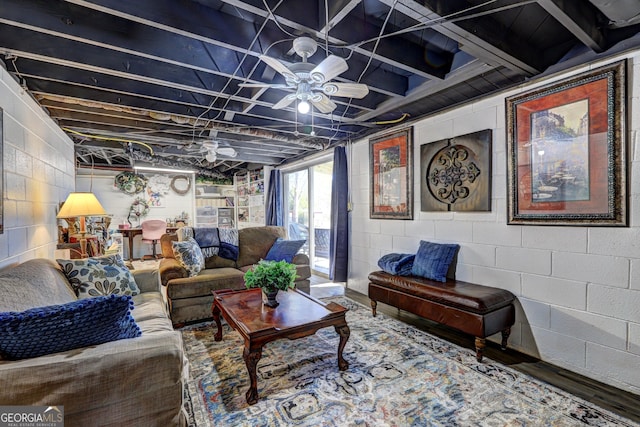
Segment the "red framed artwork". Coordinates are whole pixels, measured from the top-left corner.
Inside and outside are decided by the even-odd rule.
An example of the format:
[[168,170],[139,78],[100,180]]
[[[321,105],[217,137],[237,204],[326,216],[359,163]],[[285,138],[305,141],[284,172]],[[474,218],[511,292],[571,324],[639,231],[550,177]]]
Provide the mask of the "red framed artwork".
[[413,152],[412,127],[381,137],[370,140],[370,219],[413,219]]
[[507,196],[508,224],[600,226],[627,226],[627,204],[625,106],[625,62],[621,61],[524,94],[506,98],[507,126]]

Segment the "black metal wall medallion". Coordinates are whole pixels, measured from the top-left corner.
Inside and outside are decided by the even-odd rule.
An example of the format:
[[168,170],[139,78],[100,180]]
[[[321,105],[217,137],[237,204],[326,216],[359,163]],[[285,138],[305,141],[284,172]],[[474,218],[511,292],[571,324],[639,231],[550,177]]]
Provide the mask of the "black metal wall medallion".
[[491,187],[491,130],[486,130],[475,133],[421,145],[421,211],[491,211],[490,191]]
[[444,148],[437,152],[433,158],[427,172],[426,181],[431,194],[438,200],[443,203],[453,204],[460,200],[468,198],[475,190],[477,179],[481,172],[477,165],[477,159],[474,153],[467,149],[467,147],[457,145]]

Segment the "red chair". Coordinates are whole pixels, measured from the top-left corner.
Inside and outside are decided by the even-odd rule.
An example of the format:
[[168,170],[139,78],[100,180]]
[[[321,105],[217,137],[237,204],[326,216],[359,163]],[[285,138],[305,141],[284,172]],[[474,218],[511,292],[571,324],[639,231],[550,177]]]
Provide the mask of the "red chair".
[[148,243],[152,243],[152,255],[145,255],[141,258],[144,260],[151,259],[158,259],[159,257],[156,250],[156,246],[162,235],[166,233],[167,226],[166,221],[162,220],[146,220],[141,223],[142,233],[142,242]]

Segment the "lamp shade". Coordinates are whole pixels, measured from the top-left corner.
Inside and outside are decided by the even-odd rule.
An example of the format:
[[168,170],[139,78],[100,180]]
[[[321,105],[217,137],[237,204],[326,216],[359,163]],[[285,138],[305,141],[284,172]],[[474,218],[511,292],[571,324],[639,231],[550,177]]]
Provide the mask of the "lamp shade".
[[101,216],[108,215],[94,194],[90,192],[71,192],[58,213],[57,218],[65,218],[89,216]]

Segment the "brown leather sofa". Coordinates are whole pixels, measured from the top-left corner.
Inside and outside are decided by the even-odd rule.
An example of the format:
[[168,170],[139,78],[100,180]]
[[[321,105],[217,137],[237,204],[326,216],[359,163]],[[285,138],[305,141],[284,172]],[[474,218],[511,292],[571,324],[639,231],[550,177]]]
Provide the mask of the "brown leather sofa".
[[[238,230],[238,239],[239,255],[237,261],[223,258],[216,255],[205,258],[205,268],[197,276],[189,277],[187,272],[174,257],[172,242],[177,240],[177,234],[165,234],[161,239],[162,253],[164,257],[160,262],[159,270],[162,284],[166,286],[171,318],[174,326],[211,319],[211,305],[214,299],[210,291],[229,288],[234,289],[245,289],[244,273],[266,256],[269,250],[278,237],[287,238],[286,228],[274,226],[263,226],[246,228]],[[296,288],[308,293],[310,289],[310,279],[311,274],[308,255],[298,254],[292,259],[297,268]]]
[[397,276],[379,270],[369,274],[369,285],[368,292],[374,317],[376,314],[377,302],[381,302],[410,312],[422,317],[475,336],[476,358],[481,363],[487,336],[502,332],[502,350],[506,349],[511,327],[515,321],[514,295],[507,290],[449,279],[445,283],[415,276]]

